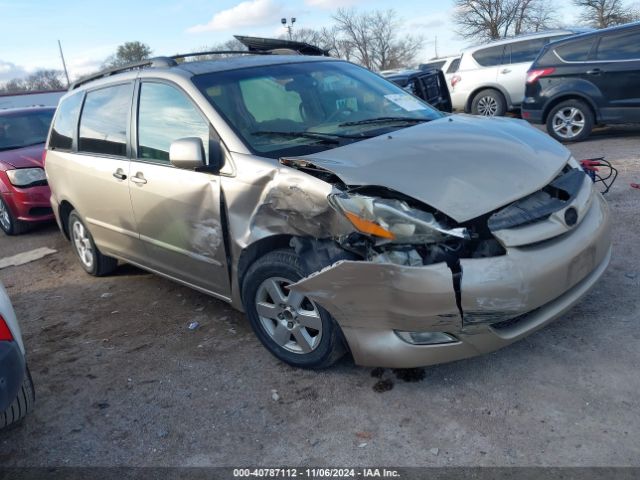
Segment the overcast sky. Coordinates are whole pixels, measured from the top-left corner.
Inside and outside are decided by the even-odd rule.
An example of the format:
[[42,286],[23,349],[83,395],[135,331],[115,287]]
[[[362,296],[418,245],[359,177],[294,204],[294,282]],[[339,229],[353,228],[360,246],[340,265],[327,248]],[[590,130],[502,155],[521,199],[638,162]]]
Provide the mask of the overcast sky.
[[331,16],[339,6],[352,7],[362,10],[394,8],[404,21],[402,31],[422,35],[426,40],[421,60],[431,58],[434,53],[434,40],[437,35],[439,55],[453,54],[470,42],[461,40],[454,31],[450,19],[453,0],[405,0],[401,2],[390,0],[111,0],[0,0],[0,82],[25,75],[39,68],[62,69],[56,40],[61,40],[70,75],[74,78],[96,70],[107,56],[113,53],[119,44],[135,40],[147,43],[156,55],[168,55],[192,51],[200,47],[225,41],[235,34],[273,37],[285,32],[279,20],[283,17],[297,17],[295,27],[317,28],[331,23]]

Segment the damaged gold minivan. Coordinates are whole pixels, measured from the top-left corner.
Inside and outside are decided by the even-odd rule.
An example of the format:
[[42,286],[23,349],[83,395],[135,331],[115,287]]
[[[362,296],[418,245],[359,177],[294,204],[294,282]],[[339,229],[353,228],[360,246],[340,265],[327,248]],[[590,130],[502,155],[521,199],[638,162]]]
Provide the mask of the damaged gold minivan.
[[350,63],[329,58],[271,54],[188,62],[164,57],[93,76],[73,86],[61,102],[52,126],[46,152],[46,171],[52,191],[52,205],[60,227],[71,242],[85,271],[96,276],[108,274],[120,259],[227,301],[246,313],[259,340],[278,358],[297,367],[315,368],[329,366],[349,350],[357,364],[392,367],[422,366],[469,357],[498,349],[546,325],[578,301],[603,274],[611,255],[607,205],[566,148],[523,121],[446,115],[372,72]]

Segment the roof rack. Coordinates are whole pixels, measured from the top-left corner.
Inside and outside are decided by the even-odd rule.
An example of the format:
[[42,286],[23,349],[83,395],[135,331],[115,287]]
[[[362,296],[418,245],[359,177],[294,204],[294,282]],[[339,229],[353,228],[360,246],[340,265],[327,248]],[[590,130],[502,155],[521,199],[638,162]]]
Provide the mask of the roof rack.
[[109,68],[84,77],[71,84],[68,90],[73,90],[84,84],[97,79],[107,77],[119,73],[132,70],[139,69],[146,67],[169,67],[177,65],[177,63],[172,57],[156,57],[150,59],[132,63],[121,66]]
[[178,54],[169,57],[161,56],[121,66],[109,68],[84,77],[71,84],[68,90],[73,90],[91,81],[127,71],[149,67],[172,67],[178,65],[177,59],[183,59],[191,57],[210,55],[271,55],[294,54],[320,56],[329,56],[329,51],[307,43],[288,40],[241,36],[234,36],[249,49],[247,50],[223,50],[207,51]]

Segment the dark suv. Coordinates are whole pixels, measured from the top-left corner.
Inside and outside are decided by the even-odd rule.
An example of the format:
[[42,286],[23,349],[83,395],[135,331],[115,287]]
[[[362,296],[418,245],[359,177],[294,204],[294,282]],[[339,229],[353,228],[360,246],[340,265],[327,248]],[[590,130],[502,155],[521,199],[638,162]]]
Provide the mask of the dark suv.
[[527,74],[525,97],[522,108],[522,117],[533,123],[546,123],[548,133],[559,141],[580,141],[587,137],[595,124],[640,123],[640,22],[626,25],[600,30],[572,37],[548,44],[540,53]]

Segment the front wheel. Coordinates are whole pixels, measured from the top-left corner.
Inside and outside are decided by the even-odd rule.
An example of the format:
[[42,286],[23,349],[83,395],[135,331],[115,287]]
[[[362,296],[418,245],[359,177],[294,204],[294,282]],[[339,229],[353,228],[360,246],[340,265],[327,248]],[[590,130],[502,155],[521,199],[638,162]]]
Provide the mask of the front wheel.
[[322,368],[330,366],[343,356],[345,350],[339,328],[328,312],[311,300],[301,294],[289,291],[287,287],[305,277],[298,254],[289,250],[278,250],[269,253],[255,262],[249,269],[244,280],[242,292],[244,307],[256,336],[273,355],[290,365],[301,368]]
[[23,382],[16,397],[4,412],[0,412],[0,429],[11,426],[22,420],[31,410],[35,401],[35,392],[31,375],[27,366]]
[[69,216],[68,230],[73,248],[80,261],[81,265],[86,272],[94,276],[103,276],[108,274],[115,270],[117,266],[117,260],[101,253],[95,244],[91,234],[74,209]]
[[594,116],[589,106],[581,100],[569,100],[560,103],[553,108],[549,113],[546,124],[547,132],[555,139],[562,142],[575,142],[584,140],[590,134],[594,124]]
[[26,224],[22,222],[15,218],[5,201],[0,197],[0,228],[8,235],[17,235],[23,233],[27,228]]

